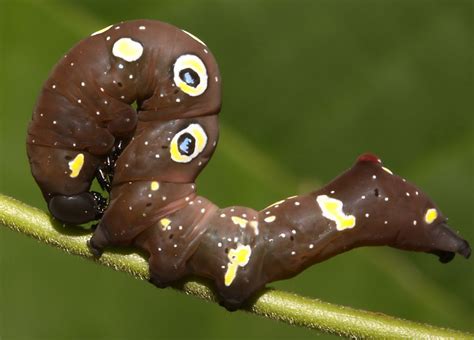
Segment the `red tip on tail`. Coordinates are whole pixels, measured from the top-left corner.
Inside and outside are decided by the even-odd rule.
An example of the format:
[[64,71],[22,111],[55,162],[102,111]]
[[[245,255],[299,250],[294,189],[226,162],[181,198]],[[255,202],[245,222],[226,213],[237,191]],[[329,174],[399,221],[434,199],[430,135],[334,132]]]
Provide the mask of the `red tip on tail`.
[[374,154],[370,153],[365,153],[361,155],[360,155],[357,160],[359,162],[369,162],[381,164],[382,162],[380,158]]

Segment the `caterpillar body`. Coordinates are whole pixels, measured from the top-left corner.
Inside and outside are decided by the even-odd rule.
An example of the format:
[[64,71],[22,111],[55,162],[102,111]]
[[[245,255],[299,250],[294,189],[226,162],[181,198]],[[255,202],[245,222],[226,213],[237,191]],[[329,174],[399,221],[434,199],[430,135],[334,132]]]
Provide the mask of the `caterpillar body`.
[[[220,208],[196,192],[194,181],[213,155],[218,139],[218,113],[220,109],[220,75],[215,61],[204,43],[188,33],[163,23],[145,20],[138,20],[114,25],[80,43],[57,66],[43,88],[29,129],[28,152],[33,173],[55,217],[67,223],[80,223],[102,217],[89,242],[90,250],[98,257],[108,246],[135,246],[148,254],[151,282],[163,288],[185,277],[193,275],[212,280],[221,304],[230,310],[238,309],[256,292],[270,282],[292,277],[314,264],[356,247],[385,245],[401,249],[437,254],[441,262],[449,262],[456,253],[468,258],[471,250],[468,243],[449,228],[440,210],[422,191],[384,167],[379,158],[371,154],[361,155],[350,169],[319,190],[279,201],[261,211],[239,206]],[[97,175],[110,190],[109,203],[105,210],[97,195],[88,191],[91,182]],[[129,106],[137,100],[137,113]],[[102,104],[105,99],[112,105],[105,109]],[[76,63],[77,69],[70,71],[71,63]]]

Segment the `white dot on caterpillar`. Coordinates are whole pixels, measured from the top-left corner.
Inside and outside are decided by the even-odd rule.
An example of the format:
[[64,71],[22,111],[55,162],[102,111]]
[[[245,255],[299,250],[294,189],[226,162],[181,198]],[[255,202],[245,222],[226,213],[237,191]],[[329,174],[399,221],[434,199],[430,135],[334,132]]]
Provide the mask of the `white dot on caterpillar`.
[[246,218],[248,216],[244,213],[243,212],[242,217]]
[[265,214],[268,215],[271,213],[270,211],[266,211]]
[[179,227],[178,225],[178,230],[182,230],[183,228],[183,226],[181,224]]
[[128,207],[130,211],[133,209],[132,206],[130,206]]
[[75,147],[78,145],[75,143],[73,143],[72,146]]
[[199,199],[197,200],[198,204],[201,204],[202,202],[203,201]]
[[142,216],[145,217],[148,215],[146,213],[142,213]]
[[158,250],[159,251],[161,252],[162,250],[163,249],[159,247]]
[[148,193],[148,197],[151,198],[152,196],[151,192],[149,195]]
[[150,142],[146,141],[145,140],[144,145],[148,145],[149,143]]
[[295,255],[296,253],[297,252],[293,251],[292,250],[291,255]]
[[202,165],[202,161],[199,161],[198,166],[201,166]]
[[272,239],[267,240],[270,242],[271,242],[275,241]]
[[116,26],[115,29],[116,30],[120,29],[120,26]]
[[368,213],[366,213],[365,216],[367,218],[371,215]]
[[417,224],[417,220],[413,220],[413,225],[416,226]]
[[292,232],[292,234],[296,234],[296,230],[293,229]]
[[168,198],[166,196],[162,196],[162,200],[164,201]]
[[300,204],[300,202],[296,201],[294,203],[295,206],[299,206]]
[[133,79],[133,75],[131,73],[129,76],[129,79]]
[[107,106],[108,102],[107,100],[106,100],[104,100],[104,104],[106,104]]
[[276,216],[272,215],[273,216],[266,217],[264,220],[265,222],[270,223],[276,220]]
[[389,201],[389,198],[387,197],[384,198],[385,201]]
[[130,166],[128,165],[130,164],[126,163],[125,166],[127,168]]
[[230,211],[233,212],[236,210],[233,208],[232,207]]
[[232,239],[231,238],[227,238],[227,239],[228,242],[232,242]]
[[206,53],[207,55],[208,51],[207,49],[203,49],[204,53]]
[[110,35],[109,37],[108,35],[106,38],[107,41],[111,39]]
[[146,28],[146,27],[142,25],[143,26],[139,26],[139,30],[145,30]]
[[366,197],[367,196],[363,195],[362,194],[361,199],[365,199]]
[[74,62],[72,62],[71,61],[70,66],[74,66]]
[[78,99],[77,102],[80,103],[83,101],[80,99]]
[[226,216],[226,214],[222,213],[220,216],[221,218],[225,218]]
[[125,96],[123,95],[119,98],[124,99],[125,99]]
[[201,211],[201,213],[205,213],[206,209],[204,208],[202,208]]
[[417,192],[416,190],[415,193],[418,197],[419,193],[418,190]]
[[159,154],[155,154],[155,158],[160,158],[160,155]]
[[373,175],[372,178],[375,179],[378,177],[375,175]]
[[215,76],[215,82],[218,82],[218,78],[219,77]]
[[234,243],[237,243],[238,241],[238,237],[234,237]]
[[96,115],[100,115],[100,111],[96,111]]
[[101,87],[100,86],[100,91],[102,92],[106,91]]
[[388,221],[384,221],[384,224],[388,224]]
[[58,123],[57,122],[55,119],[53,122],[54,125]]
[[279,237],[284,238],[286,237],[285,233],[281,233],[279,236]]
[[333,194],[335,193],[335,190],[331,190],[330,193]]
[[57,85],[53,84],[52,87],[54,89],[57,87],[55,86]]
[[85,82],[81,82],[81,86],[84,87],[85,87]]
[[309,249],[313,249],[314,247],[313,243],[312,245],[311,243],[309,246]]
[[171,226],[167,226],[167,228],[166,228],[168,231],[171,230]]
[[162,93],[160,93],[160,97],[164,97],[164,94]]
[[176,101],[177,102],[179,103],[181,100],[180,98],[177,98]]
[[120,63],[119,62],[118,67],[119,69],[123,69],[124,67],[124,65]]
[[174,244],[173,247],[176,248],[177,248],[177,244]]
[[410,196],[410,193],[408,192],[406,192],[406,196]]

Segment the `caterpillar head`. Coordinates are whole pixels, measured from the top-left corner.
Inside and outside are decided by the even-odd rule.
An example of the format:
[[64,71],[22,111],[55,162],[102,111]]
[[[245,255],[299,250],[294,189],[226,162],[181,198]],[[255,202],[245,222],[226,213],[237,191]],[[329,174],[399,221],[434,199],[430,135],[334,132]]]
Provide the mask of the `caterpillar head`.
[[[384,244],[401,249],[419,251],[436,254],[443,263],[450,262],[456,253],[468,258],[471,252],[468,242],[463,239],[448,226],[445,218],[439,209],[428,196],[415,186],[404,179],[392,173],[388,168],[384,167],[381,161],[377,156],[370,154],[364,154],[359,157],[355,165],[332,183],[328,187],[336,194],[340,193],[339,199],[344,203],[344,212],[353,215],[355,222],[350,231],[357,238],[362,236],[365,241],[369,240],[369,244],[378,245]],[[356,229],[360,230],[356,235]]]

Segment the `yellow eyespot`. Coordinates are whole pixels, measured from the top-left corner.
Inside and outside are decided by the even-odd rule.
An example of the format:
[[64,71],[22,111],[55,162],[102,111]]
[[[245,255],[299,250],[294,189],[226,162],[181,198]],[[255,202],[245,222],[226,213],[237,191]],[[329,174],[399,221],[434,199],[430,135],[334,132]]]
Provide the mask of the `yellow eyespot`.
[[174,82],[184,93],[194,97],[203,94],[207,88],[208,82],[208,77],[206,67],[200,58],[194,55],[186,54],[179,57],[176,61],[173,68]]
[[188,127],[180,131],[173,137],[171,141],[170,148],[171,159],[176,162],[181,163],[188,163],[200,154],[204,149],[207,143],[207,136],[205,132],[202,127],[198,124],[190,124]]
[[433,223],[435,221],[438,216],[437,210],[433,208],[431,208],[426,211],[424,218],[426,223],[429,224]]

